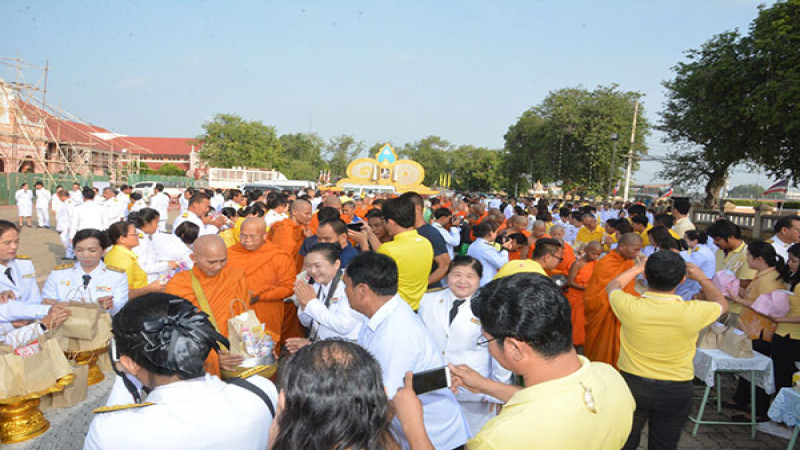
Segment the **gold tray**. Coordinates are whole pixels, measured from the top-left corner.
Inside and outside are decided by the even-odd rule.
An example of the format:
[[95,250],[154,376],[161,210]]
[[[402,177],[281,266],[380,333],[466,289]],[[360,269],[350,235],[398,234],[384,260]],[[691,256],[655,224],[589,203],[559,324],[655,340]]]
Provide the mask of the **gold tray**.
[[67,359],[73,361],[79,365],[89,365],[88,381],[88,385],[91,386],[103,381],[105,377],[102,371],[97,364],[98,358],[107,352],[108,344],[103,347],[93,350],[71,351],[63,351]]
[[0,443],[13,443],[28,440],[40,435],[49,429],[50,425],[39,408],[40,398],[46,395],[61,391],[74,381],[75,375],[69,374],[57,380],[55,385],[43,390],[22,396],[17,396],[0,400]]

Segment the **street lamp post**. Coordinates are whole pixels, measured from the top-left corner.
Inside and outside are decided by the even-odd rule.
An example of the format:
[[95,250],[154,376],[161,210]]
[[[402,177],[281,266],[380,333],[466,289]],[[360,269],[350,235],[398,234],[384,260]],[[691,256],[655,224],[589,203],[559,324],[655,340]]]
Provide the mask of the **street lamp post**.
[[613,198],[611,193],[613,189],[614,176],[616,163],[617,144],[619,137],[618,133],[611,133],[610,138],[613,142],[612,159],[609,177],[609,181],[608,194],[610,200],[613,201]]

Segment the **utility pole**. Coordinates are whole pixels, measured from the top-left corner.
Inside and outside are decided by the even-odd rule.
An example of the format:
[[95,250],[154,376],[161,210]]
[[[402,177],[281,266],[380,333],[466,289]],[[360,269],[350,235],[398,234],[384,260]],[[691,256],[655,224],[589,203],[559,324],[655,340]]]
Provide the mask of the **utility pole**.
[[633,150],[635,139],[637,117],[638,115],[638,99],[635,103],[633,119],[632,131],[631,135],[629,151],[627,157],[628,160],[627,163],[626,180],[624,190],[623,202],[627,202],[629,197],[630,184],[631,178],[632,165],[633,157]]
[[611,165],[609,177],[608,196],[609,200],[613,202],[613,196],[611,193],[614,187],[614,178],[616,162],[617,144],[619,138],[619,134],[615,132],[610,135],[610,138],[613,142],[612,160]]

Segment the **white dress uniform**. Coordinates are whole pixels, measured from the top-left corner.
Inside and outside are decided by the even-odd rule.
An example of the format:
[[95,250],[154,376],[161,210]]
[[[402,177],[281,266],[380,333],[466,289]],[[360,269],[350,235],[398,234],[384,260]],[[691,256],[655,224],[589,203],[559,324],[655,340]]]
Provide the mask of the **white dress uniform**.
[[73,201],[74,205],[77,206],[82,204],[84,199],[83,198],[82,191],[83,190],[79,189],[77,190],[73,190],[69,191],[69,196]]
[[178,261],[185,264],[189,268],[193,268],[193,262],[191,259],[192,250],[178,237],[170,233],[158,232],[151,236],[152,243],[154,248],[157,260],[162,261]]
[[178,214],[181,214],[187,210],[188,208],[189,199],[186,198],[185,195],[181,194],[178,201],[180,209]]
[[149,203],[151,208],[156,210],[159,214],[159,231],[166,232],[166,225],[168,217],[168,210],[170,199],[168,195],[163,192],[159,192],[151,197]]
[[[147,203],[142,199],[140,199],[135,201],[131,207],[129,212],[137,212],[147,207]],[[159,225],[161,221],[160,217],[159,216]],[[126,216],[127,218],[127,213]]]
[[36,199],[35,203],[38,222],[39,227],[50,227],[50,214],[49,209],[52,196],[49,190],[42,188],[36,189]]
[[51,209],[53,213],[57,216],[63,205],[63,203],[56,194],[52,194],[51,205]]
[[[156,387],[147,397],[146,402],[140,405],[131,405],[107,412],[98,413],[92,422],[84,443],[84,449],[138,450],[143,449],[213,449],[262,450],[267,448],[269,430],[273,417],[265,402],[256,394],[238,386],[221,381],[218,377],[208,374],[203,377],[179,381]],[[277,408],[277,388],[268,380],[257,375],[246,379],[265,393]],[[112,391],[123,388],[121,382],[115,385]]]
[[[388,397],[392,399],[398,388],[403,386],[405,373],[409,371],[414,373],[444,367],[446,362],[419,318],[405,301],[396,295],[387,302],[370,318],[362,324],[357,343],[369,351],[378,361],[382,369],[383,381]],[[423,417],[425,428],[435,448],[440,449],[452,449],[465,444],[469,436],[468,426],[454,395],[449,389],[440,389],[419,396],[423,409]],[[396,435],[404,436],[399,424],[395,419],[393,426]]]
[[223,207],[225,201],[224,196],[218,193],[216,193],[211,197],[210,202],[210,206],[218,213],[220,212]]
[[138,229],[139,245],[131,250],[137,255],[139,266],[148,274],[148,283],[158,280],[160,276],[168,274],[169,268],[167,260],[160,261],[154,247],[152,236]]
[[[715,254],[702,244],[698,244],[695,248],[687,251],[681,251],[680,254],[685,261],[692,263],[701,269],[707,278],[711,279],[715,275],[716,263],[716,259]],[[676,290],[676,294],[685,300],[691,300],[693,296],[701,290],[700,284],[696,281],[687,278],[684,282],[679,285]]]
[[172,230],[173,234],[174,234],[180,224],[181,224],[185,221],[191,222],[195,224],[199,227],[199,235],[212,234],[214,230],[209,230],[205,225],[200,217],[190,210],[186,210],[177,217],[174,221],[172,226]]
[[72,198],[67,198],[65,201],[61,202],[61,206],[56,216],[56,229],[59,233],[61,241],[65,248],[65,257],[70,258],[75,258],[71,241],[71,234],[70,229],[72,222],[72,217],[74,213],[74,204]]
[[21,217],[32,217],[33,201],[33,192],[29,190],[25,189],[21,189],[15,192],[15,199],[18,210],[18,215]]
[[72,239],[78,231],[85,229],[97,229],[104,232],[108,227],[108,223],[105,209],[102,205],[97,203],[93,200],[87,200],[82,204],[75,207],[72,216],[70,228],[70,239]]
[[121,220],[124,220],[124,213],[121,208],[119,200],[115,197],[111,197],[103,200],[102,204],[106,218],[107,224],[110,225]]
[[228,200],[224,202],[223,207],[228,207],[232,208],[237,211],[242,208],[242,204],[232,201],[234,200]]
[[783,258],[784,263],[788,262],[788,250],[794,243],[786,243],[781,240],[778,236],[773,236],[772,238],[766,241],[766,242],[771,244],[775,250],[777,254]]
[[128,206],[130,203],[130,199],[128,195],[121,191],[116,195],[116,197],[120,206],[120,209],[124,219],[127,220],[129,212]]
[[5,291],[9,290],[13,292],[17,300],[27,304],[41,304],[41,298],[39,287],[36,282],[36,275],[34,266],[32,260],[27,256],[18,254],[16,258],[10,261],[4,266],[0,263],[0,291]]
[[358,313],[351,308],[345,292],[345,285],[341,279],[341,270],[335,279],[324,285],[317,283],[312,284],[317,296],[303,308],[298,306],[298,317],[302,325],[310,329],[309,337],[313,342],[333,338],[341,338],[354,342],[358,337],[363,316]]
[[[504,383],[509,383],[512,373],[501,366],[489,355],[488,348],[478,347],[477,342],[481,335],[481,323],[472,313],[469,298],[458,306],[452,322],[450,322],[450,312],[456,299],[450,288],[426,293],[422,298],[418,313],[441,353],[450,364],[466,364],[485,377]],[[496,415],[492,410],[495,405],[503,403],[495,398],[481,394],[472,393],[462,388],[456,396],[469,425],[472,437],[478,432],[486,422]]]
[[275,223],[283,220],[289,217],[284,213],[278,213],[271,209],[265,214],[264,218],[267,228],[271,227]]
[[21,320],[39,320],[43,318],[49,313],[50,305],[34,304],[28,304],[18,301],[12,300],[0,305],[0,340],[2,340],[2,336],[20,329],[15,329],[10,322]]
[[449,255],[452,261],[454,254],[454,249],[460,244],[461,238],[461,228],[456,226],[452,226],[448,229],[447,229],[437,222],[433,222],[433,226],[437,229],[442,236],[446,244]]
[[[92,271],[87,274],[79,264],[71,263],[58,266],[51,272],[42,289],[42,297],[59,301],[81,300],[79,299],[94,301],[102,297],[113,296],[113,305],[109,312],[113,316],[127,303],[129,291],[126,272],[108,268],[101,260],[98,266]],[[84,275],[89,275],[88,281],[84,279]]]

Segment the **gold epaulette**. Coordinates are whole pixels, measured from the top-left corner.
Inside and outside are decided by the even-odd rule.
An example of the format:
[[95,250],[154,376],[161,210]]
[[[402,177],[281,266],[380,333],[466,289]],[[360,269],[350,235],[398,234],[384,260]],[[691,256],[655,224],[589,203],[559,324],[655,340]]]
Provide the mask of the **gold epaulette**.
[[70,269],[74,267],[75,265],[75,263],[64,263],[66,264],[62,264],[55,267],[54,268],[53,270],[61,270]]
[[429,289],[425,292],[427,293],[431,293],[441,291],[445,289],[444,287],[437,287],[439,288],[435,288]]
[[125,270],[114,266],[108,265],[106,265],[106,268],[113,271],[123,273],[125,273]]
[[774,239],[770,239],[764,242],[771,244],[774,243]]
[[119,405],[100,407],[93,410],[93,413],[98,414],[119,411],[123,410],[139,408],[153,405],[156,403],[148,402],[144,402],[139,404],[133,404]]
[[31,260],[31,257],[27,255],[19,254],[17,254],[16,257],[16,259]]

